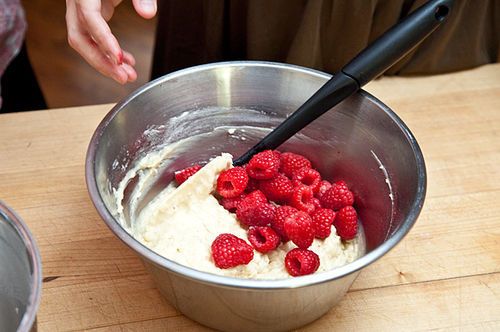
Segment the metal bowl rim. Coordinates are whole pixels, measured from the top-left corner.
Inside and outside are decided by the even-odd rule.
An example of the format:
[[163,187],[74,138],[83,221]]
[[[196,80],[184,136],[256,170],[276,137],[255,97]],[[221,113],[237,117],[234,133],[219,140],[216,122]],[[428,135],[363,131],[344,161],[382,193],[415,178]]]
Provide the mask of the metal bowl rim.
[[147,91],[167,81],[181,77],[185,75],[219,68],[238,67],[264,67],[299,72],[323,79],[328,80],[332,75],[320,71],[295,65],[262,61],[230,61],[206,64],[187,68],[165,75],[150,82],[139,88],[116,104],[105,116],[96,129],[90,141],[87,152],[85,170],[87,187],[92,201],[100,216],[115,235],[143,258],[156,265],[177,274],[202,283],[228,287],[261,290],[286,289],[310,286],[338,279],[355,272],[369,265],[383,256],[404,238],[416,221],[421,211],[424,202],[426,190],[426,170],[422,152],[414,136],[404,122],[385,104],[365,90],[360,90],[359,93],[374,103],[396,123],[407,139],[415,156],[418,174],[417,189],[410,211],[401,227],[379,246],[356,260],[339,268],[311,275],[286,279],[268,280],[259,280],[228,277],[200,271],[177,263],[156,253],[139,242],[118,223],[104,204],[97,187],[95,175],[95,158],[100,139],[107,126],[113,119],[130,101]]
[[20,332],[30,331],[34,325],[41,298],[42,280],[41,258],[39,252],[36,242],[28,227],[14,210],[1,200],[0,201],[0,211],[6,214],[8,218],[13,223],[10,223],[14,228],[23,241],[27,251],[28,256],[32,269],[33,284],[31,285],[31,289],[26,310],[17,329]]

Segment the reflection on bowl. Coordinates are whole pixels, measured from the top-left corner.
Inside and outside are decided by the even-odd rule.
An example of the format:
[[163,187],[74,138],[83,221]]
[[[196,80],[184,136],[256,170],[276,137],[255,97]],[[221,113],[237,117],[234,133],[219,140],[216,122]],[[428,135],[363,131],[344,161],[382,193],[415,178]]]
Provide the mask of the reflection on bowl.
[[[154,278],[159,289],[178,310],[200,323],[222,330],[287,330],[299,327],[323,315],[343,297],[361,269],[384,255],[405,236],[417,219],[425,197],[426,177],[423,157],[417,143],[404,123],[388,107],[365,91],[355,94],[315,121],[279,149],[305,154],[325,178],[331,180],[342,178],[349,183],[356,196],[356,206],[365,233],[366,253],[356,261],[334,270],[296,278],[276,280],[254,280],[225,277],[202,272],[180,265],[153,252],[134,239],[116,220],[113,191],[138,159],[164,145],[198,134],[204,134],[204,144],[191,145],[188,153],[179,154],[153,181],[148,197],[157,192],[172,175],[172,171],[228,151],[237,157],[256,143],[263,135],[296,109],[330,77],[326,74],[297,66],[260,62],[230,62],[198,66],[167,75],[144,86],[116,105],[99,125],[90,143],[86,163],[86,179],[91,198],[99,213],[112,231],[141,257]],[[249,134],[243,140],[227,135],[227,131],[214,129],[222,127],[239,128],[247,126],[258,128],[262,134]],[[130,196],[125,195],[123,202],[127,207]],[[135,183],[131,182],[127,191],[133,191]]]
[[8,332],[13,331],[36,331],[36,314],[40,300],[42,278],[41,269],[41,261],[37,247],[26,225],[10,208],[0,201],[0,331]]

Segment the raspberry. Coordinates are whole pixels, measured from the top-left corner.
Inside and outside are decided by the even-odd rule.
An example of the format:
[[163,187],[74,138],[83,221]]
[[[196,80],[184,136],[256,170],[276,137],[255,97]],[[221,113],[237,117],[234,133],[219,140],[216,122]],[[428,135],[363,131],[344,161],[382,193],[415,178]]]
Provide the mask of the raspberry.
[[336,181],[336,182],[332,184],[340,187],[342,187],[347,190],[349,190],[347,183],[343,180],[338,180],[340,181]]
[[348,240],[353,239],[356,235],[358,227],[357,222],[357,214],[355,209],[351,206],[345,206],[338,211],[335,218],[333,225],[335,226],[338,236],[340,236],[342,240]]
[[216,189],[219,194],[223,197],[228,198],[237,197],[243,193],[248,183],[248,176],[244,168],[240,167],[235,167],[223,171],[218,175]]
[[294,248],[287,253],[285,257],[285,266],[288,272],[292,276],[299,276],[311,274],[315,272],[318,268],[320,264],[319,256],[312,251],[306,249]]
[[248,240],[256,250],[262,253],[266,253],[277,248],[281,241],[279,236],[271,227],[265,226],[251,226],[248,231]]
[[275,216],[272,222],[271,221],[271,226],[281,238],[282,242],[286,242],[289,240],[284,228],[284,223],[286,219],[286,218],[295,213],[299,211],[295,208],[291,206],[285,205],[284,205],[276,207]]
[[285,232],[289,239],[300,248],[307,249],[312,243],[314,239],[314,231],[312,225],[312,220],[310,216],[306,213],[302,211],[298,211],[285,219],[284,226]]
[[292,178],[293,184],[295,187],[300,185],[304,185],[310,187],[314,193],[318,192],[321,180],[321,175],[317,170],[310,168],[304,167],[297,170],[293,173]]
[[235,236],[235,235],[227,233],[219,234],[212,243],[211,250],[212,257],[216,266],[223,269],[234,267],[240,265],[248,264],[253,258],[254,254],[252,246],[242,239]]
[[316,238],[324,239],[331,235],[331,227],[335,219],[335,214],[334,210],[321,208],[316,210],[312,215],[312,224],[315,234]]
[[292,195],[290,199],[289,204],[299,210],[304,211],[310,214],[314,211],[315,207],[313,200],[314,196],[312,191],[310,187],[304,186],[303,185],[294,188]]
[[246,167],[246,170],[249,176],[250,177],[259,180],[263,180],[270,179],[276,176],[278,172],[280,165],[280,160],[275,153],[271,150],[266,150],[253,156],[248,163]]
[[191,166],[181,170],[174,172],[174,176],[176,181],[179,185],[186,181],[187,179],[201,169],[202,167],[203,166],[197,164],[192,166]]
[[334,210],[338,210],[345,206],[352,205],[354,202],[354,197],[352,192],[348,188],[344,181],[339,181],[334,183],[330,189],[326,190],[320,198],[321,203],[325,208],[329,208]]
[[246,196],[244,199],[245,203],[255,204],[258,203],[267,203],[268,201],[266,197],[263,192],[259,190],[255,190],[248,194]]
[[275,214],[276,207],[272,204],[268,203],[250,203],[244,199],[240,204],[236,212],[237,218],[241,223],[247,226],[267,226],[273,221]]
[[249,177],[249,182],[248,180],[247,189],[246,187],[245,192],[250,193],[254,191],[259,189],[259,187],[260,181],[253,179]]
[[291,178],[296,170],[306,167],[307,168],[312,168],[312,164],[308,159],[301,155],[289,152],[281,153],[281,161],[280,172],[284,173],[287,177]]
[[283,203],[287,201],[291,196],[293,189],[292,181],[283,174],[279,174],[272,179],[268,180],[264,180],[260,182],[259,188],[266,196],[270,200],[279,203]]
[[331,188],[332,184],[329,182],[325,180],[322,180],[320,183],[317,193],[315,193],[315,196],[319,199],[321,200],[322,195],[329,189]]
[[241,194],[241,195],[236,197],[230,198],[223,198],[220,200],[220,204],[227,210],[234,213],[237,209],[246,196],[245,194]]
[[311,198],[313,199],[311,200],[315,208],[315,210],[318,209],[322,208],[322,206],[320,200],[318,198],[314,197],[315,198]]

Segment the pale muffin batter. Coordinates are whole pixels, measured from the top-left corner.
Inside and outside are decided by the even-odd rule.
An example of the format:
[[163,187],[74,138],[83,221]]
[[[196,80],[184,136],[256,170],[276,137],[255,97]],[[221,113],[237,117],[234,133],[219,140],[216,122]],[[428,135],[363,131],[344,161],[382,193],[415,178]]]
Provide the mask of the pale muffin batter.
[[[160,151],[148,155],[129,171],[115,192],[118,218],[124,227],[139,241],[162,256],[195,269],[216,274],[243,278],[266,279],[277,279],[290,277],[284,266],[284,258],[287,252],[296,246],[290,241],[281,245],[275,250],[265,255],[254,250],[254,259],[247,265],[242,265],[228,269],[218,269],[212,261],[210,247],[213,240],[221,233],[231,233],[247,241],[246,231],[236,219],[236,215],[225,210],[211,194],[214,190],[218,173],[232,166],[232,156],[226,153],[213,159],[199,171],[177,188],[172,183],[155,197],[135,216],[131,212],[130,223],[126,222],[122,204],[124,192],[128,182],[138,174],[139,180],[131,197],[131,211],[136,211],[136,203],[142,195],[141,190],[155,171],[155,166],[176,147],[175,143]],[[316,273],[333,269],[351,262],[361,255],[360,236],[354,240],[347,243],[342,242],[332,228],[332,234],[325,240],[315,239],[309,250],[314,251],[320,257],[320,267]]]

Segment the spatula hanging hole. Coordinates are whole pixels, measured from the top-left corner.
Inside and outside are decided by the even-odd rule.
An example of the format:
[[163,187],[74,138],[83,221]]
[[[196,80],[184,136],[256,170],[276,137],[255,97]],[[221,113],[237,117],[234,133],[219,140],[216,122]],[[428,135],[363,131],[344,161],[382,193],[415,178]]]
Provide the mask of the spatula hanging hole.
[[449,8],[448,7],[444,5],[441,5],[437,7],[435,11],[435,17],[438,21],[442,21],[447,16],[449,12]]

